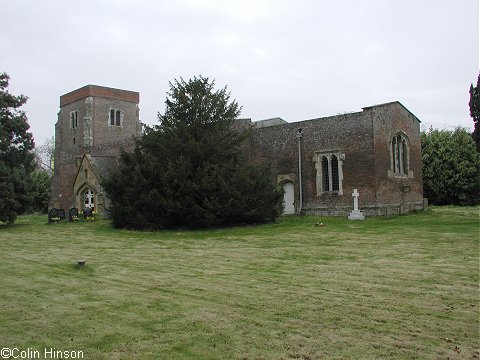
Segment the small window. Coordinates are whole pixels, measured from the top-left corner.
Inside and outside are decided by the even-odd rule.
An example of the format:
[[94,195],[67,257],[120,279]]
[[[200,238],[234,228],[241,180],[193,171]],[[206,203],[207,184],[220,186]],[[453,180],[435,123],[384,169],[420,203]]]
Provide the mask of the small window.
[[76,141],[74,136],[73,141],[74,146],[75,145]]
[[121,120],[121,114],[120,110],[116,110],[115,123],[116,126],[120,126],[121,123],[120,118]]
[[109,125],[112,126],[122,126],[122,116],[123,114],[121,110],[119,109],[110,109],[109,116]]
[[70,112],[70,122],[71,128],[75,129],[76,128],[78,127],[78,113],[75,109],[75,111]]

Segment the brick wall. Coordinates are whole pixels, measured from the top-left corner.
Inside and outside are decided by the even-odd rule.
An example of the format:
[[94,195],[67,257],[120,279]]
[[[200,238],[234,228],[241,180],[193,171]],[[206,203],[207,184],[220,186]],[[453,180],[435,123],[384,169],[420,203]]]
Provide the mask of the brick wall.
[[88,85],[68,93],[60,97],[60,107],[62,108],[66,105],[84,98],[89,97],[94,97],[131,102],[137,104],[139,103],[139,93],[137,92],[118,89],[100,86],[92,85]]
[[[94,144],[100,144],[128,137],[137,136],[142,133],[139,121],[139,112],[137,104],[117,100],[113,100],[102,98],[94,98],[94,113],[93,132]],[[121,127],[117,126],[111,126],[109,123],[109,117],[110,109],[121,109],[123,118]]]
[[[377,215],[383,215],[390,213],[401,213],[423,208],[423,188],[420,127],[420,121],[400,103],[396,102],[380,106],[365,108],[365,116],[371,117],[374,128],[375,154],[377,205]],[[407,136],[409,141],[409,176],[397,177],[392,174],[390,154],[390,142],[393,135],[401,132]]]
[[[361,203],[375,203],[375,170],[374,165],[372,124],[370,120],[364,117],[362,113],[353,113],[338,116],[316,119],[257,129],[253,130],[250,155],[255,161],[271,164],[275,179],[279,175],[294,174],[299,180],[298,171],[298,140],[296,136],[298,130],[302,128],[301,151],[302,163],[303,211],[310,212],[332,214],[345,213],[352,205],[351,193],[355,187],[362,193]],[[317,172],[314,161],[315,151],[332,151],[344,155],[343,166],[343,195],[323,194],[317,196],[316,180]],[[299,184],[297,180],[295,184],[295,196],[297,211],[299,203]]]
[[[422,207],[421,151],[418,119],[399,103],[396,102],[375,107],[367,108],[360,112],[298,122],[275,126],[254,129],[250,143],[249,156],[254,162],[271,164],[274,180],[283,179],[282,175],[292,174],[298,180],[298,140],[296,136],[298,130],[302,128],[302,178],[303,212],[336,215],[346,215],[351,211],[353,202],[351,194],[355,188],[360,193],[359,206],[367,215],[385,215],[386,213],[403,212]],[[339,152],[343,157],[343,194],[317,194],[316,171],[313,159],[316,151],[326,151]],[[410,168],[413,172],[413,178],[400,178],[388,177],[390,166],[389,138],[394,131],[403,131],[410,139]],[[295,206],[298,211],[299,199],[299,183],[295,180]]]

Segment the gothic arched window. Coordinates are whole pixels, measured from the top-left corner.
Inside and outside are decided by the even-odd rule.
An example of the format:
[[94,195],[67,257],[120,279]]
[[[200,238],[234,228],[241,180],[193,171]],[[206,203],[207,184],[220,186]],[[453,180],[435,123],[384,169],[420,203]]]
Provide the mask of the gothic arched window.
[[315,166],[317,170],[317,195],[326,194],[335,194],[342,195],[343,193],[342,183],[343,177],[342,167],[343,163],[343,159],[338,152],[329,153],[323,152],[317,152],[314,158]]
[[409,172],[409,143],[408,139],[405,134],[401,133],[396,133],[391,140],[390,147],[391,171],[394,176],[408,176]]

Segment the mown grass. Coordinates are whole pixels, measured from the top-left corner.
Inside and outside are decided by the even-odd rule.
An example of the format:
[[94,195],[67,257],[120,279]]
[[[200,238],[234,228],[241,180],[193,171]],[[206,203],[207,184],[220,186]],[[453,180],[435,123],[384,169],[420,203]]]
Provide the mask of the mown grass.
[[[352,222],[343,218],[283,217],[278,223],[259,226],[199,231],[138,232],[112,229],[109,222],[45,224],[47,217],[23,216],[12,226],[0,226],[0,348],[81,350],[87,359],[340,359],[348,358],[449,359],[479,358],[479,208],[440,207],[418,214],[388,218],[369,218],[363,222]],[[76,266],[79,259],[86,259],[86,267]],[[325,223],[325,227],[313,226],[318,221]]]

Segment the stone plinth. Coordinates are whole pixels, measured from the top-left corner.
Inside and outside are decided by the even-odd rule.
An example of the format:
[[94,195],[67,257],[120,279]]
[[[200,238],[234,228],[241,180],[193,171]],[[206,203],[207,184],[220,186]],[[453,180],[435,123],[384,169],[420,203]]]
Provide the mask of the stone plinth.
[[365,220],[365,216],[363,214],[360,210],[352,210],[348,217],[349,220]]

